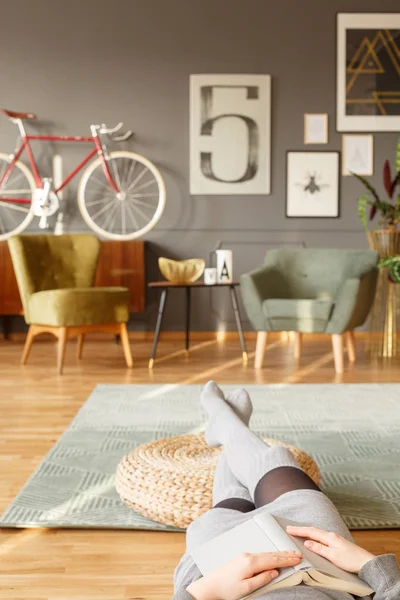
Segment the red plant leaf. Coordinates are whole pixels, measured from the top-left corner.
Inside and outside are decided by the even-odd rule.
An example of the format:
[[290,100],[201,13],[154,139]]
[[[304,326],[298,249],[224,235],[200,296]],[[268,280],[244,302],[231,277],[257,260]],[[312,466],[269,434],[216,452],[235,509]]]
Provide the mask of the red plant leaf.
[[376,204],[372,204],[370,210],[369,216],[369,220],[371,221],[373,220],[375,216],[377,211],[377,207]]
[[392,187],[391,174],[391,170],[389,160],[386,160],[384,164],[383,175],[384,186],[389,198],[392,198]]

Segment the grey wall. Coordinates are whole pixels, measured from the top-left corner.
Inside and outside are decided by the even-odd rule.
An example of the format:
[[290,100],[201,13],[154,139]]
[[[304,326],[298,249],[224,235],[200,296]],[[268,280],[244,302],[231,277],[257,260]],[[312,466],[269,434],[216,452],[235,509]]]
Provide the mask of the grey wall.
[[[328,112],[330,144],[322,149],[341,149],[341,136],[335,130],[335,21],[337,12],[397,11],[399,0],[229,0],[10,0],[2,2],[0,24],[1,104],[11,109],[37,112],[41,120],[36,126],[40,131],[87,135],[89,123],[105,122],[112,125],[121,120],[136,133],[132,148],[150,158],[159,166],[167,184],[167,207],[158,227],[148,235],[148,278],[158,277],[155,262],[158,255],[182,258],[208,255],[218,241],[233,250],[236,276],[260,263],[266,248],[284,244],[318,247],[367,247],[356,213],[356,200],[361,188],[350,178],[342,179],[341,219],[285,219],[285,154],[288,149],[303,149],[303,113]],[[188,174],[188,86],[190,73],[269,73],[273,79],[272,195],[268,196],[190,196]],[[193,324],[196,329],[233,328],[234,324],[225,292],[203,290],[194,298]],[[380,166],[385,158],[394,156],[397,135],[381,133],[375,135],[376,183],[380,183]],[[181,329],[182,299],[176,291],[175,301],[169,304],[166,323],[170,329]],[[133,327],[151,327],[154,321],[157,297],[149,294],[147,315],[133,319]],[[3,118],[0,124],[1,150],[12,150],[15,137],[13,126]],[[74,188],[70,189],[68,200],[69,231],[83,230],[74,202]],[[81,147],[66,146],[61,150],[67,167],[78,161]],[[48,167],[48,156],[43,154],[41,160],[45,172]]]

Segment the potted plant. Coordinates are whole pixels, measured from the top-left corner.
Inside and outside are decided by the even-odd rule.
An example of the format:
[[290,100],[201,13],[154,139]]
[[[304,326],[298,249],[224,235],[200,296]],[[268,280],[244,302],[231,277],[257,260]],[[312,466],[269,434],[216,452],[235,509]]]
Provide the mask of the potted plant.
[[[383,168],[383,181],[386,197],[379,195],[376,189],[366,178],[352,173],[367,189],[367,193],[360,197],[358,201],[358,213],[362,224],[366,232],[370,247],[378,252],[380,259],[378,266],[380,271],[375,299],[370,318],[370,349],[373,355],[388,358],[400,355],[400,340],[395,334],[400,325],[400,314],[398,310],[400,299],[400,238],[400,138],[399,138],[396,151],[395,172],[393,176],[389,160],[385,161]],[[378,224],[375,229],[369,228],[369,223],[378,217]]]
[[[387,198],[385,199],[380,196],[374,186],[364,177],[353,173],[353,176],[357,178],[367,189],[367,193],[361,196],[358,201],[358,212],[362,225],[366,231],[371,248],[377,250],[381,259],[387,259],[400,254],[400,231],[398,227],[400,220],[400,139],[399,137],[396,151],[395,172],[392,177],[392,172],[389,160],[385,161],[383,169],[383,178],[384,188]],[[379,219],[379,224],[377,229],[369,229],[368,225],[368,221],[373,221],[377,216]]]

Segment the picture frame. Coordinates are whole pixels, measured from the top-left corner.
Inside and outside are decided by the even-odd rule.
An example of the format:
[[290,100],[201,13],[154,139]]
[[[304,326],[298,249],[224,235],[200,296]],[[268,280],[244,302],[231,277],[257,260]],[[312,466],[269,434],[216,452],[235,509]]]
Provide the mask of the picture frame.
[[328,113],[306,113],[304,116],[304,145],[317,144],[328,144]]
[[396,13],[338,13],[337,18],[337,86],[336,127],[339,132],[357,132],[400,131],[400,12]]
[[192,195],[224,194],[235,195],[244,194],[249,195],[254,194],[261,195],[270,194],[271,168],[271,75],[200,74],[190,76],[190,191]]
[[342,176],[350,176],[354,173],[363,176],[372,176],[374,172],[374,139],[372,134],[348,134],[342,136]]
[[340,151],[293,151],[289,150],[287,154],[286,177],[286,218],[340,218]]

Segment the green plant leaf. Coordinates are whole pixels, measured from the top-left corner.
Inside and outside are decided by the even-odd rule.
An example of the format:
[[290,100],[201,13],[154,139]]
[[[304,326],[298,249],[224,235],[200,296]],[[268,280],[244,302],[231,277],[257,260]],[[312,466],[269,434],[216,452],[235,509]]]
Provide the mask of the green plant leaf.
[[357,174],[353,172],[352,171],[352,175],[358,179],[369,191],[373,196],[377,202],[380,202],[380,199],[375,189],[366,178]]
[[396,159],[396,169],[397,173],[400,173],[400,136],[397,144]]
[[400,283],[400,261],[395,261],[391,266],[390,277],[391,275],[391,280],[396,283]]
[[[400,172],[398,172],[391,185],[391,192],[390,196],[392,199],[396,189],[396,188],[400,183]],[[397,201],[399,204],[400,195]]]
[[394,264],[392,263],[399,262],[400,260],[400,256],[396,256],[388,258],[381,260],[378,264],[378,268],[383,268],[390,267]]
[[395,209],[395,206],[388,202],[380,200],[375,202],[377,209],[380,210],[383,216],[386,216],[394,213]]
[[366,230],[368,227],[368,220],[367,209],[368,205],[372,204],[372,203],[368,201],[369,197],[369,194],[365,194],[359,198],[358,203],[358,214],[362,225]]
[[386,259],[381,260],[378,264],[378,268],[390,268],[389,277],[390,281],[394,283],[400,283],[400,255],[395,255],[397,256],[390,257]]

